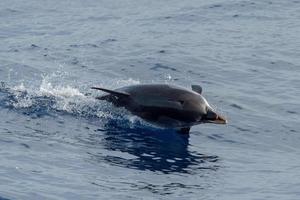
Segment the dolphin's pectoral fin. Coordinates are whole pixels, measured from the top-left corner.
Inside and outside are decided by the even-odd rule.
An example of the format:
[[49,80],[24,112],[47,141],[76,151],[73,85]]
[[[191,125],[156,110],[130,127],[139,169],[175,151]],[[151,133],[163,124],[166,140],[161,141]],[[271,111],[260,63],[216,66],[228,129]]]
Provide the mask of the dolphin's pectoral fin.
[[192,127],[183,127],[185,128],[181,128],[176,130],[178,132],[176,133],[185,134],[189,134],[190,128]]
[[127,93],[122,91],[123,92],[119,91],[111,90],[103,88],[97,87],[91,87],[91,89],[94,89],[103,91],[112,94],[110,95],[114,95],[120,97],[127,97],[131,95]]
[[199,85],[192,85],[191,88],[192,86],[192,90],[200,94],[202,94],[202,87]]

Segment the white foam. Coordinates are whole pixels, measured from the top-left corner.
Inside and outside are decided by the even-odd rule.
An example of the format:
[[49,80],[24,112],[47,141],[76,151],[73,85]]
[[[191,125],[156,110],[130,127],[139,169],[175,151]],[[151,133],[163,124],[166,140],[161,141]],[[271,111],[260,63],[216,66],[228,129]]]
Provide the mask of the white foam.
[[27,108],[32,106],[34,102],[33,102],[31,97],[26,93],[25,95],[24,92],[27,92],[26,88],[22,82],[20,85],[15,86],[11,88],[11,90],[13,93],[15,97],[16,101],[12,103],[12,106],[16,108]]
[[28,108],[32,106],[33,104],[33,102],[31,98],[27,96],[25,98],[23,97],[21,98],[17,96],[17,101],[12,104],[14,108]]
[[23,83],[21,83],[21,84],[13,87],[12,90],[16,91],[25,92],[26,90],[26,89]]
[[72,97],[77,96],[84,97],[84,94],[80,92],[77,88],[74,88],[68,85],[66,86],[53,86],[51,82],[47,82],[49,81],[47,79],[43,79],[39,89],[42,95],[48,96],[65,97]]
[[[61,74],[52,74],[48,76],[44,76],[40,85],[36,87],[28,85],[22,83],[11,88],[10,90],[14,96],[13,100],[8,103],[18,109],[24,108],[28,108],[32,107],[39,106],[40,100],[45,97],[54,98],[54,105],[52,100],[49,101],[49,105],[44,105],[50,107],[45,109],[53,110],[64,111],[68,113],[83,117],[89,117],[94,116],[103,120],[108,120],[112,119],[121,121],[126,120],[129,126],[133,126],[146,123],[138,117],[131,115],[126,109],[113,107],[110,103],[105,102],[96,100],[94,97],[89,95],[87,96],[78,89],[69,85],[60,85],[58,84],[54,85],[52,81],[57,82],[57,79],[62,79]],[[115,87],[121,87],[134,84],[140,84],[140,81],[131,78],[123,80],[117,80],[113,81]]]

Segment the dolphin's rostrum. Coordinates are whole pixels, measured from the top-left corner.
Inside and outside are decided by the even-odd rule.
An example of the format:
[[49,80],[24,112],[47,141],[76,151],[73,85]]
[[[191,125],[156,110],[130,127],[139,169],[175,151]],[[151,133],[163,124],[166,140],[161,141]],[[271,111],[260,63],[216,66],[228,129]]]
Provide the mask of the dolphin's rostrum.
[[113,104],[118,107],[124,107],[132,113],[151,123],[162,127],[175,129],[181,133],[188,134],[191,126],[204,123],[226,124],[226,119],[215,112],[202,95],[202,87],[198,85],[192,85],[192,90],[190,90],[177,86],[165,84],[140,84],[120,88],[113,90],[111,90],[99,87],[92,87],[92,89],[101,90],[110,94],[108,94],[96,98],[100,100],[105,100]]

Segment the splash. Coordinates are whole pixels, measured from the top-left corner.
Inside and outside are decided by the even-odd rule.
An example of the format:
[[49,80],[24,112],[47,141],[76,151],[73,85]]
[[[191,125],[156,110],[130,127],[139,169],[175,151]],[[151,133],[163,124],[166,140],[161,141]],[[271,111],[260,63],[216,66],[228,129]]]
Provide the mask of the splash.
[[[14,110],[20,111],[24,114],[37,116],[50,115],[62,115],[66,114],[94,121],[100,121],[104,123],[108,121],[114,121],[115,126],[121,126],[132,127],[136,125],[146,125],[147,123],[137,117],[131,115],[127,110],[120,108],[116,108],[109,103],[108,102],[96,100],[93,93],[85,93],[81,91],[84,90],[70,85],[65,85],[53,83],[53,79],[61,78],[61,74],[53,74],[48,76],[44,76],[40,85],[34,87],[29,84],[22,83],[14,86],[8,87],[3,82],[1,88],[0,93],[5,94],[6,98],[3,99],[1,105]],[[131,79],[115,81],[115,85],[120,87],[132,84],[138,84],[141,82]]]
[[65,98],[78,96],[83,97],[84,97],[84,94],[80,92],[77,88],[74,88],[68,85],[66,86],[58,86],[54,87],[51,82],[48,82],[47,79],[43,79],[39,91],[42,95],[48,96],[65,97]]
[[26,90],[25,85],[24,87],[24,83],[20,83],[22,84],[15,86],[12,88],[14,91],[18,91],[25,92]]

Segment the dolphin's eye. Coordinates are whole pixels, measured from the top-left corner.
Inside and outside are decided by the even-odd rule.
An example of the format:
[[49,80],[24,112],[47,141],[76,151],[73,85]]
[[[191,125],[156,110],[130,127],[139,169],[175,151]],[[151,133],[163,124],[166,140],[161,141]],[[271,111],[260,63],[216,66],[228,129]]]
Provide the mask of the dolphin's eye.
[[184,103],[184,101],[183,100],[179,100],[180,104],[183,105]]

